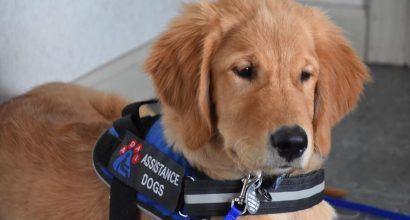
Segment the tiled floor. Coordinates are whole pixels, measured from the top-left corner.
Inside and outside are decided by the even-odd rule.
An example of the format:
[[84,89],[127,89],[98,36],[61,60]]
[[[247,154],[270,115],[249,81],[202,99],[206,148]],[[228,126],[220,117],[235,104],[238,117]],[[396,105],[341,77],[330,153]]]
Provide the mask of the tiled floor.
[[[326,166],[328,184],[348,191],[348,199],[391,210],[410,214],[410,81],[410,70],[401,68],[378,66],[370,66],[374,77],[374,82],[369,85],[363,100],[355,112],[345,119],[334,129],[333,138],[333,149]],[[134,100],[140,100],[150,98],[154,96],[151,84],[147,76],[142,73],[142,63],[148,51],[148,44],[141,47],[77,80],[78,83],[107,91],[112,91]],[[346,210],[339,209],[340,219],[377,219],[377,218]]]

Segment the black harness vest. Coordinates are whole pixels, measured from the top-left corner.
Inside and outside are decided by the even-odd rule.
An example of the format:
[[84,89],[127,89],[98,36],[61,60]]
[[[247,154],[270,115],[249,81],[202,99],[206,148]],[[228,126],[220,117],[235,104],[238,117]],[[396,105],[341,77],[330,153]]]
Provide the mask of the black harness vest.
[[[97,175],[111,188],[110,197],[110,220],[133,220],[137,218],[138,212],[137,205],[141,209],[155,217],[163,219],[201,219],[213,216],[224,216],[231,212],[235,203],[231,200],[240,197],[242,191],[249,191],[250,187],[244,187],[243,180],[227,181],[221,181],[211,180],[202,173],[192,168],[182,155],[173,151],[164,139],[160,116],[151,116],[140,118],[139,109],[142,105],[156,103],[155,99],[131,104],[124,108],[121,118],[115,121],[112,127],[103,133],[97,141],[93,154],[93,162]],[[296,176],[286,176],[278,177],[270,181],[264,179],[260,186],[269,199],[254,196],[255,200],[249,201],[246,194],[248,212],[239,213],[237,214],[269,214],[298,211],[312,207],[323,200],[324,182],[324,171],[321,169],[310,173]]]

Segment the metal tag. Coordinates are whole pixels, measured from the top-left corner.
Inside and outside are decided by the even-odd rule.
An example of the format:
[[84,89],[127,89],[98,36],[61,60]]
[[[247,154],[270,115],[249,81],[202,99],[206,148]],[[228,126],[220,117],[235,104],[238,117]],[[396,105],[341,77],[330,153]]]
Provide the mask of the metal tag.
[[257,185],[255,184],[251,184],[248,188],[246,192],[245,198],[246,210],[251,214],[256,214],[259,209],[260,205],[260,201],[258,198],[257,193],[256,195]]
[[261,187],[257,189],[257,193],[259,196],[261,200],[268,202],[272,201],[272,198],[268,190],[264,188]]

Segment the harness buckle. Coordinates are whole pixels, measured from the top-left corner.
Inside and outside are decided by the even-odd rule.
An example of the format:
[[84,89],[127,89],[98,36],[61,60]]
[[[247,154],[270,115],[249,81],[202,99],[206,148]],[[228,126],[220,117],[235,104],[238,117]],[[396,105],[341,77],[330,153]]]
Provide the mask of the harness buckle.
[[[180,210],[179,212],[178,210],[178,215],[184,218],[188,218],[189,216],[189,215],[184,213]],[[191,176],[187,176],[185,177],[194,182],[195,180],[195,178]]]

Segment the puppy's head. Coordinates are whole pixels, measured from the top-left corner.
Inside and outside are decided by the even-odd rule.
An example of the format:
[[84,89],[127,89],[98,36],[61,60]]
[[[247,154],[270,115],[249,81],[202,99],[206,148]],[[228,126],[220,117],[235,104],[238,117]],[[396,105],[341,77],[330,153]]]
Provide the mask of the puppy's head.
[[182,146],[184,150],[194,152],[205,146],[217,148],[239,167],[245,171],[262,170],[267,173],[289,172],[296,169],[307,169],[321,163],[320,159],[328,154],[330,146],[330,132],[332,127],[346,114],[353,109],[363,88],[363,84],[369,77],[365,66],[348,44],[341,34],[339,28],[332,24],[325,15],[316,9],[302,6],[292,1],[254,0],[224,0],[210,3],[204,2],[187,6],[182,16],[177,18],[155,44],[145,66],[147,71],[151,76],[165,110],[164,114],[173,125],[172,139]]

